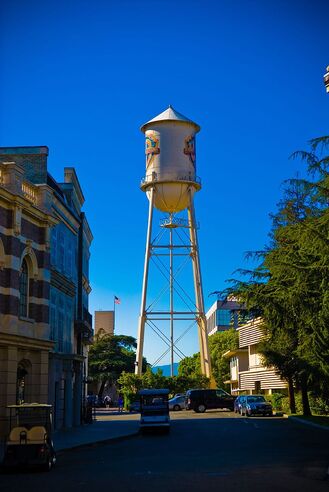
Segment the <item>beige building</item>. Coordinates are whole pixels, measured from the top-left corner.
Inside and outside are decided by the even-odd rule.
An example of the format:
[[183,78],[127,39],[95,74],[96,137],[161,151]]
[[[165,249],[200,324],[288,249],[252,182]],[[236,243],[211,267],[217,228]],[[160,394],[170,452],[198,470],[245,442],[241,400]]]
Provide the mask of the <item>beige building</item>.
[[233,394],[257,394],[261,393],[266,394],[270,394],[274,392],[285,392],[287,388],[287,384],[273,368],[265,367],[258,349],[259,343],[263,336],[261,329],[260,330],[261,319],[259,318],[247,323],[237,329],[239,336],[239,349],[229,351],[224,354],[225,357],[230,359],[230,380],[226,382],[229,383]]
[[27,402],[49,403],[53,405],[54,423],[56,428],[80,425],[87,373],[87,348],[92,336],[92,317],[88,311],[89,277],[88,271],[89,251],[92,236],[85,216],[81,209],[84,199],[74,168],[65,168],[64,183],[57,183],[47,171],[48,147],[0,147],[0,436],[6,432],[8,414],[6,405]]
[[114,333],[114,310],[110,311],[95,311],[94,315],[95,325],[94,327],[95,331],[95,335],[103,333],[106,334],[113,335]]

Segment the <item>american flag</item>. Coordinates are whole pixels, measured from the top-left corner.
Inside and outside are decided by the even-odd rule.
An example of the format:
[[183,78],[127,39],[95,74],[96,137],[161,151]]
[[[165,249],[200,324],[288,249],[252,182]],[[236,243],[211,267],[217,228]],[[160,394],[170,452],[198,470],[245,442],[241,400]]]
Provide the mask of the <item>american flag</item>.
[[116,296],[114,296],[114,303],[116,304],[120,304],[121,302],[121,300]]

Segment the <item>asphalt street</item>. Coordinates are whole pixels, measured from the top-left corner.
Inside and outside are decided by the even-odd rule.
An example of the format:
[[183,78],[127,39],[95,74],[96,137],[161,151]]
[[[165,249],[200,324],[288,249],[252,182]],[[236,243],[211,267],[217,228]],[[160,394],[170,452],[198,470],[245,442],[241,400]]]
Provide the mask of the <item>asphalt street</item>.
[[282,418],[247,418],[223,411],[213,411],[202,414],[184,411],[172,413],[172,422],[170,435],[156,434],[141,435],[119,442],[67,452],[60,455],[56,467],[49,473],[37,471],[21,471],[0,476],[0,491],[5,492],[21,490],[25,492],[34,491],[98,490],[170,492],[183,491],[235,491],[254,492],[301,491],[306,492],[329,491],[328,471],[329,461],[329,431],[304,426]]

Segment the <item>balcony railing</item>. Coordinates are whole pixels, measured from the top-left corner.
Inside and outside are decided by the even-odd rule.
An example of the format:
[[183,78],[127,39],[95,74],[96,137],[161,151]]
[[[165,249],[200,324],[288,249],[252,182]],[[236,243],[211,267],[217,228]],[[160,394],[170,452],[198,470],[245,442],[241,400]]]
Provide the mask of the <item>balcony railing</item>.
[[36,205],[37,201],[37,189],[32,184],[25,181],[23,181],[22,184],[22,192],[25,198],[30,201],[33,205]]
[[91,329],[92,325],[92,316],[89,312],[88,309],[84,308],[83,311],[83,316],[84,322],[85,320],[90,327]]

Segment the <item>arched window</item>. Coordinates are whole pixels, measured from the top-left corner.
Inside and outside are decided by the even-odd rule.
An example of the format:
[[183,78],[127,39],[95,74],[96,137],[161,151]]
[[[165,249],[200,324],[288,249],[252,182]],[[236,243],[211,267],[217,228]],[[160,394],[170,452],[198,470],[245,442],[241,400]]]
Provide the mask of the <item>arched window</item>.
[[23,317],[28,317],[28,305],[29,283],[29,274],[28,267],[26,259],[23,259],[22,263],[20,279],[19,288],[20,295],[19,310],[19,315]]

